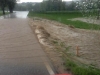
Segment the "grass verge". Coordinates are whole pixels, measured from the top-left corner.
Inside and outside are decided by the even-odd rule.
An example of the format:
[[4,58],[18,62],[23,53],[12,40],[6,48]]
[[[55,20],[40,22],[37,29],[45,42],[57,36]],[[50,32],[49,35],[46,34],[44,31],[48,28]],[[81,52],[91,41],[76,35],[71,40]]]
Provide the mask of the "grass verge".
[[[0,16],[2,16],[3,15],[1,10],[0,12]],[[6,12],[5,15],[10,13],[8,12]]]
[[100,26],[95,24],[88,23],[79,21],[72,21],[67,19],[69,19],[81,17],[83,17],[81,13],[79,12],[43,12],[41,13],[31,12],[27,15],[30,17],[37,17],[44,18],[57,21],[63,23],[67,25],[71,25],[77,28],[84,29],[88,29],[99,30],[100,28]]
[[0,12],[0,16],[2,16],[3,15],[1,11]]
[[81,63],[76,60],[75,60],[70,56],[71,55],[66,52],[70,49],[71,46],[66,47],[64,44],[64,42],[52,41],[55,46],[55,48],[56,48],[58,52],[62,52],[62,57],[65,62],[64,66],[65,66],[67,71],[72,71],[70,72],[74,75],[100,75],[100,69],[95,68],[94,66],[88,65]]
[[65,63],[65,67],[66,65],[67,69],[70,69],[72,73],[72,74],[77,75],[100,75],[100,70],[92,67],[90,66],[85,66],[87,65],[83,66],[85,65],[79,65],[74,62],[74,61],[68,59],[64,60],[66,61]]

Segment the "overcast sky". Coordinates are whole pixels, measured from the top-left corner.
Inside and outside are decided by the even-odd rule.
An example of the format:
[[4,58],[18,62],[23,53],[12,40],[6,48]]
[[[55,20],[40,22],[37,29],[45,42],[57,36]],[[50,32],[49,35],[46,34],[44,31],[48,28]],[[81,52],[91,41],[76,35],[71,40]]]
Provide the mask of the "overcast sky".
[[[24,2],[42,2],[44,0],[19,0],[17,1]],[[71,0],[62,0],[65,1],[73,1]]]

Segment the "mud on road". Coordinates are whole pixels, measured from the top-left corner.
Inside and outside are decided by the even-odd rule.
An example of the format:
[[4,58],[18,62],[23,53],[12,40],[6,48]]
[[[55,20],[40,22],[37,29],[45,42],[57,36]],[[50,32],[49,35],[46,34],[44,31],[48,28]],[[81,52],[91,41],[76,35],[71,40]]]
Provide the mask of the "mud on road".
[[[45,49],[45,51],[48,55],[54,64],[56,68],[59,72],[64,73],[68,72],[63,65],[64,62],[61,56],[62,56],[61,50],[62,51],[64,50],[63,45],[62,47],[60,43],[63,43],[64,45],[64,47],[70,47],[66,53],[66,54],[70,54],[72,58],[78,61],[79,62],[94,66],[98,68],[100,68],[100,63],[99,65],[100,61],[100,31],[90,30],[81,29],[75,28],[74,27],[69,25],[65,25],[61,23],[54,21],[49,20],[40,18],[36,18],[36,17],[32,19],[30,19],[30,25],[36,34],[38,38],[40,43],[42,44]],[[77,56],[77,47],[79,47],[79,56]],[[59,45],[59,47],[55,47],[56,45],[54,44],[58,43]],[[59,48],[60,52],[58,50]]]

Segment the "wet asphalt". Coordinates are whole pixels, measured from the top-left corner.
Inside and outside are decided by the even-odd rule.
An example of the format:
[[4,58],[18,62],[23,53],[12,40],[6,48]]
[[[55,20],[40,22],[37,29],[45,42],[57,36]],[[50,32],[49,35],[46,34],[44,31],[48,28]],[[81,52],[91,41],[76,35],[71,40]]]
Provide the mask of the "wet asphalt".
[[0,75],[53,75],[54,73],[54,69],[49,59],[41,46],[38,41],[35,35],[28,24],[28,20],[27,16],[29,12],[28,11],[25,11],[21,12],[15,12],[11,14],[3,16],[0,17]]

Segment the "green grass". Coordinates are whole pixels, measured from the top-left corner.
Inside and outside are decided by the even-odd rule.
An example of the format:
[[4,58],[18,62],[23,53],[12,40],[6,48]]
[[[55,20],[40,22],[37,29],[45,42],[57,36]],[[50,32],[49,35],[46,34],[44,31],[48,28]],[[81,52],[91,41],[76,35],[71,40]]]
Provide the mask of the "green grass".
[[81,13],[79,12],[43,12],[45,13],[41,12],[43,13],[30,12],[28,16],[31,17],[37,17],[44,18],[52,20],[58,21],[67,25],[71,25],[77,28],[84,29],[91,29],[96,30],[100,29],[100,26],[95,24],[88,23],[79,21],[72,21],[67,19],[69,19],[81,17],[83,17]]
[[[0,12],[0,16],[2,16],[3,15],[1,10]],[[9,12],[4,13],[7,14],[9,14]]]
[[79,65],[77,64],[73,61],[67,59],[65,65],[67,68],[68,69],[70,69],[73,74],[76,75],[100,75],[100,70],[95,68],[89,67],[91,66],[85,66],[87,65],[83,66],[85,65]]
[[0,15],[1,17],[2,13],[0,10]]

